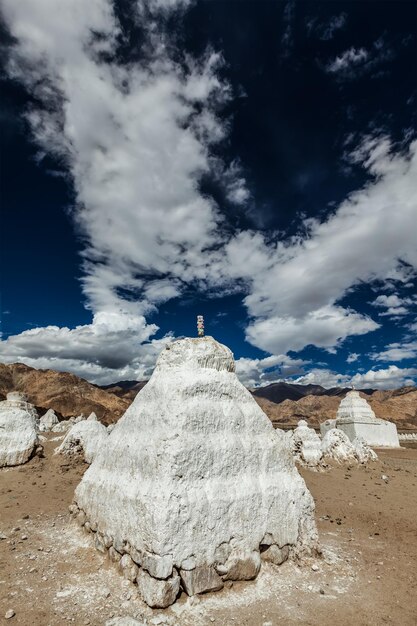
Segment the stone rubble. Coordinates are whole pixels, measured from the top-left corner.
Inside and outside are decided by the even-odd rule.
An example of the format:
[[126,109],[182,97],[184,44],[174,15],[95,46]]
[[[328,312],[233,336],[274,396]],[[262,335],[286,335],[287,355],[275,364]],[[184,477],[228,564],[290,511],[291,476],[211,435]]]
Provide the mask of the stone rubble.
[[[130,580],[135,576],[142,598],[151,606],[163,608],[175,602],[181,587],[189,594],[201,593],[221,588],[225,581],[253,579],[260,570],[262,556],[277,563],[313,552],[317,546],[313,499],[296,468],[287,436],[283,431],[274,431],[270,421],[234,374],[234,358],[229,349],[209,337],[178,340],[168,345],[160,355],[152,377],[103,443],[96,449],[93,461],[75,492],[75,502],[70,508],[71,514],[86,531],[93,534],[96,547],[110,557]],[[83,422],[84,426],[98,426],[98,422]]]

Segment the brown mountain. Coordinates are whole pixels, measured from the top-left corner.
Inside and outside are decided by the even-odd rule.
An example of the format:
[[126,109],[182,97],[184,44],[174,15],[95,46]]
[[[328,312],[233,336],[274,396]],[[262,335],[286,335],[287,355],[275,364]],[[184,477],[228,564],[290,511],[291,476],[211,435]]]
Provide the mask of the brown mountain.
[[4,399],[9,391],[20,391],[26,393],[30,402],[34,404],[42,415],[48,408],[53,408],[61,417],[66,418],[80,414],[89,415],[93,410],[106,424],[117,420],[124,412],[132,401],[100,388],[79,377],[69,373],[50,370],[38,370],[19,363],[5,365],[0,363],[0,399]]

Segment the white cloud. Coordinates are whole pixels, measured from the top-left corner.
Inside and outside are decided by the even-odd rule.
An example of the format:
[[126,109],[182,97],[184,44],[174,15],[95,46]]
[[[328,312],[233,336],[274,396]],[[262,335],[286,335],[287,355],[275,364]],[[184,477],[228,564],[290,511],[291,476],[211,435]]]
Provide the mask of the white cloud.
[[[379,37],[369,49],[352,47],[338,55],[324,66],[325,71],[333,75],[339,80],[353,79],[368,74],[394,58],[394,53],[393,49],[383,37]],[[380,68],[373,76],[384,75]]]
[[244,301],[252,319],[247,330],[247,339],[264,350],[277,353],[300,349],[309,344],[329,348],[340,345],[346,336],[363,334],[379,327],[377,323],[368,317],[338,305],[349,289],[363,282],[386,279],[393,269],[404,263],[417,270],[417,250],[413,235],[417,218],[417,201],[415,191],[415,181],[417,177],[417,142],[412,143],[407,153],[395,153],[389,141],[383,136],[377,141],[367,137],[355,155],[371,175],[368,183],[345,199],[334,213],[324,221],[308,220],[304,222],[306,234],[284,242],[268,243],[259,233],[242,232],[226,245],[229,273],[237,278],[242,277],[247,283],[249,292]]
[[346,359],[347,363],[352,363],[357,361],[360,355],[357,353],[350,353]]
[[399,388],[405,386],[413,386],[416,384],[417,368],[399,368],[395,365],[391,365],[387,368],[378,370],[370,370],[364,374],[359,373],[352,377],[350,383],[356,388],[392,389]]
[[386,362],[399,361],[407,359],[417,359],[417,341],[411,341],[409,342],[400,343],[396,342],[388,344],[384,350],[380,352],[373,352],[370,356],[373,360]]
[[294,359],[286,355],[272,355],[262,359],[254,359],[243,357],[236,361],[236,372],[239,378],[244,385],[251,388],[267,384],[281,380],[283,376],[290,376],[295,375],[302,371],[302,367],[310,362],[299,359]]
[[157,340],[149,340],[156,329],[155,325],[147,325],[144,318],[124,314],[106,313],[95,314],[92,324],[78,326],[72,329],[64,327],[51,326],[30,329],[0,342],[0,352],[3,363],[22,362],[32,367],[53,369],[72,372],[98,384],[105,384],[124,379],[142,379],[150,376],[157,356],[170,337]]
[[342,387],[349,386],[349,377],[332,371],[328,369],[313,368],[306,374],[287,382],[291,382],[297,384],[310,385],[308,384],[319,385],[327,389],[334,387]]
[[[117,293],[126,289],[136,293],[137,311],[141,313],[154,303],[152,297],[156,293],[156,304],[180,291],[178,278],[207,280],[207,251],[222,240],[219,231],[222,219],[217,207],[198,191],[198,178],[212,168],[209,146],[225,136],[227,125],[217,114],[218,107],[229,98],[229,86],[217,78],[222,57],[209,49],[202,59],[183,58],[182,63],[172,60],[166,34],[156,31],[152,23],[142,62],[123,64],[117,61],[117,38],[121,31],[109,0],[91,0],[87,10],[84,0],[63,0],[57,12],[51,0],[23,0],[19,2],[4,0],[5,18],[18,42],[12,53],[9,73],[23,83],[45,105],[31,110],[28,115],[35,140],[43,150],[64,160],[74,184],[77,199],[75,218],[86,239],[83,288],[93,311],[116,310],[127,301]],[[229,167],[216,159],[216,170],[226,170],[230,196],[236,202],[243,202],[247,196],[244,179],[235,167]],[[143,277],[151,272],[164,277],[164,289],[144,289]],[[169,5],[158,0],[139,6],[154,12]],[[186,2],[170,2],[169,8],[186,6]],[[101,55],[104,51],[111,60],[104,62]],[[167,280],[173,280],[174,286],[168,290]]]
[[389,295],[381,294],[372,302],[370,304],[378,308],[384,309],[379,314],[379,316],[399,317],[409,313],[409,307],[415,303],[415,299],[409,297],[403,298],[399,298],[397,294],[391,294]]
[[358,389],[394,389],[406,386],[413,386],[416,384],[417,368],[405,368],[401,369],[394,365],[390,365],[387,369],[371,370],[365,373],[358,373],[351,377],[333,372],[327,369],[313,369],[306,374],[294,380],[286,381],[300,384],[318,384],[326,388],[337,387],[354,387]]
[[[266,351],[278,352],[279,351],[286,352],[290,350],[298,351],[310,344],[330,350],[340,345],[347,336],[365,334],[378,328],[378,324],[368,317],[349,310],[334,306],[324,306],[297,318],[289,315],[285,317],[278,317],[272,316],[255,321],[246,328],[246,337],[250,342]],[[245,301],[250,303],[250,296]]]
[[368,52],[363,48],[357,48],[352,47],[340,55],[327,65],[326,70],[331,73],[345,72],[353,67],[363,63],[368,59]]

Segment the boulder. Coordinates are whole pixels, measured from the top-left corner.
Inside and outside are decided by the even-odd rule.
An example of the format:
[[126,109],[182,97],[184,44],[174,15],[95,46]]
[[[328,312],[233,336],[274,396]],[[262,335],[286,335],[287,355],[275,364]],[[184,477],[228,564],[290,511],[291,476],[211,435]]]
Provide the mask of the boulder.
[[38,443],[38,422],[36,409],[28,403],[26,397],[22,394],[15,392],[10,392],[5,401],[0,402],[0,467],[20,465],[27,462],[33,454]]
[[191,596],[201,593],[212,591],[216,591],[222,589],[224,585],[222,578],[218,575],[213,566],[199,566],[192,570],[180,570],[181,581],[185,591],[190,596]]
[[86,462],[91,463],[99,450],[104,447],[107,441],[107,430],[105,426],[99,422],[84,420],[73,425],[65,437],[61,445],[57,448],[56,453],[63,454],[83,453]]
[[[299,556],[314,549],[317,542],[313,499],[295,465],[286,434],[273,426],[246,388],[237,380],[232,352],[210,337],[174,341],[162,351],[150,381],[141,391],[98,451],[76,490],[75,501],[78,508],[85,512],[87,520],[112,540],[114,548],[125,546],[132,559],[141,567],[137,579],[145,601],[163,606],[177,597],[178,570],[191,591],[220,585],[212,567],[230,580],[255,578],[260,566],[260,547],[265,536],[270,536],[271,544],[290,547],[291,555]],[[199,569],[195,574],[185,574]]]
[[137,584],[142,597],[147,604],[153,608],[165,608],[174,603],[180,588],[180,578],[176,571],[173,576],[166,580],[162,580],[154,578],[148,574],[145,570],[141,569],[137,577]]

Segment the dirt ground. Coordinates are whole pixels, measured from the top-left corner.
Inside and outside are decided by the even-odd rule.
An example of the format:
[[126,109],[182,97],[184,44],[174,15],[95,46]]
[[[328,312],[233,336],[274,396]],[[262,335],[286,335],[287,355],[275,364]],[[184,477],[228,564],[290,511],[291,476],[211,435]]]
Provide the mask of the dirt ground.
[[[114,565],[92,547],[91,538],[70,521],[68,509],[75,488],[87,466],[53,455],[53,450],[60,442],[49,438],[43,459],[34,458],[25,466],[0,470],[0,624],[32,626],[57,626],[63,624],[102,626],[112,617],[131,616],[146,624],[167,624],[171,626],[204,626],[210,624],[225,626],[270,626],[295,624],[329,626],[349,625],[360,626],[385,625],[414,626],[417,622],[417,448],[377,451],[381,460],[369,467],[334,468],[324,473],[301,470],[316,502],[316,515],[323,552],[323,558],[309,560],[301,566],[288,562],[279,567],[264,565],[257,580],[249,583],[238,583],[218,593],[189,599],[183,594],[175,605],[165,611],[149,609],[138,597],[135,587],[119,575]],[[10,608],[16,614],[10,619],[3,618]]]

